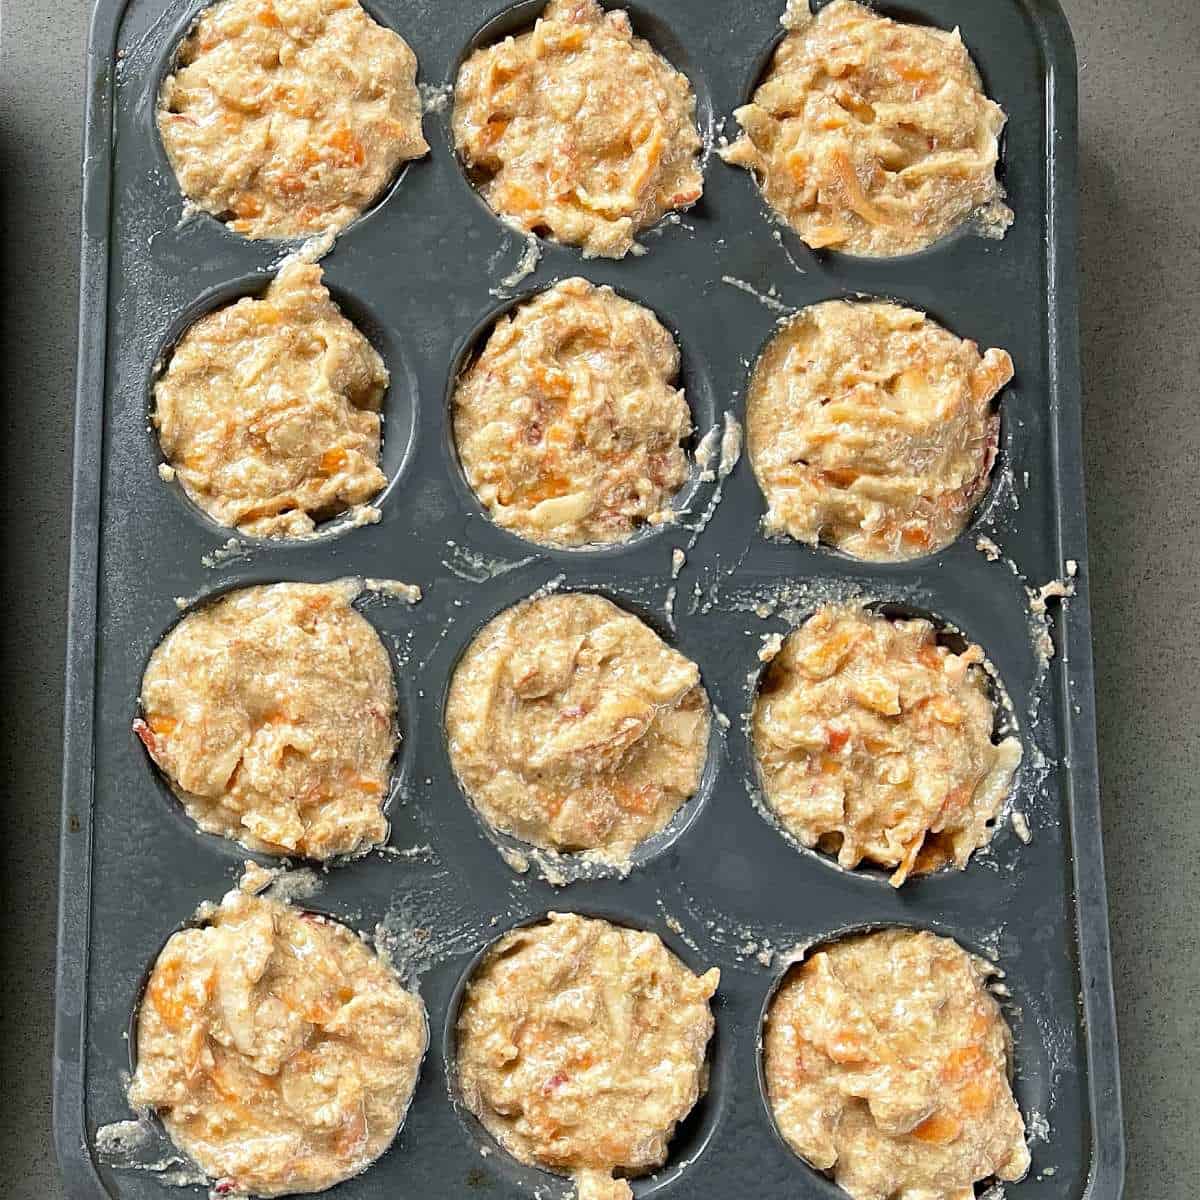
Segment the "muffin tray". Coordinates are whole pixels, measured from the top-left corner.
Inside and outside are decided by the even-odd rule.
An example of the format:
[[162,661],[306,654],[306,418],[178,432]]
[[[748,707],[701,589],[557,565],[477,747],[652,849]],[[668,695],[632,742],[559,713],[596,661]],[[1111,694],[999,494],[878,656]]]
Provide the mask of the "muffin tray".
[[[642,237],[649,253],[614,263],[546,243],[530,276],[513,279],[527,245],[490,214],[452,153],[446,85],[471,47],[530,24],[542,5],[491,0],[367,0],[366,8],[414,47],[427,97],[428,156],[409,165],[380,202],[345,231],[322,263],[334,297],[375,343],[390,367],[380,522],[280,544],[228,537],[155,472],[161,457],[148,423],[154,366],[187,324],[219,302],[263,290],[289,246],[244,241],[207,216],[188,217],[154,128],[154,98],[174,46],[202,5],[196,0],[99,0],[90,39],[63,823],[54,1126],[68,1196],[158,1197],[175,1176],[162,1135],[130,1156],[96,1150],[98,1128],[125,1119],[130,1025],[145,974],[164,941],[203,902],[229,890],[246,852],[190,825],[130,730],[147,656],[184,606],[248,583],[357,576],[405,580],[423,588],[419,605],[367,592],[360,603],[395,660],[403,737],[390,809],[392,850],[324,870],[308,904],[382,938],[417,984],[430,1014],[431,1040],[407,1123],[389,1151],[366,1173],[336,1189],[339,1198],[567,1196],[567,1181],[512,1162],[453,1099],[453,1006],[476,955],[507,928],[555,909],[595,914],[655,931],[691,968],[721,967],[709,1092],[676,1134],[667,1166],[633,1185],[637,1197],[840,1196],[783,1144],[765,1106],[758,1058],[762,1012],[795,947],[871,925],[898,923],[940,931],[1000,963],[1015,1037],[1016,1095],[1028,1125],[1034,1166],[1008,1193],[1023,1200],[1120,1196],[1123,1156],[1094,737],[1076,325],[1076,68],[1069,28],[1053,0],[912,0],[879,6],[888,15],[961,29],[989,91],[1009,114],[1002,177],[1017,220],[1002,242],[958,232],[926,252],[889,262],[814,254],[769,218],[751,177],[709,155],[701,204]],[[692,478],[679,520],[611,550],[545,551],[491,525],[465,485],[448,435],[447,392],[456,370],[498,311],[520,296],[577,273],[648,304],[677,335],[698,434],[743,411],[749,368],[784,311],[835,296],[865,294],[903,299],[981,345],[1009,349],[1017,376],[1003,394],[1001,451],[991,492],[965,534],[944,552],[908,564],[874,565],[761,535],[762,498],[744,457],[725,479]],[[845,872],[785,839],[756,802],[746,726],[764,636],[785,632],[824,596],[858,595],[935,615],[983,645],[1003,682],[1026,751],[1010,813],[964,872],[941,872],[892,891],[880,871]],[[595,589],[638,613],[698,664],[719,719],[700,795],[643,851],[628,878],[583,877],[557,887],[543,863],[517,873],[479,822],[451,775],[441,720],[449,673],[469,639],[495,613],[544,586]],[[692,79],[708,141],[736,134],[731,111],[746,99],[780,31],[781,0],[724,5],[683,0],[634,0],[634,27]],[[1039,614],[1026,591],[1067,574],[1075,561],[1074,598]],[[1036,643],[1048,633],[1057,651],[1047,664]],[[976,547],[983,536],[1001,549],[995,560]]]

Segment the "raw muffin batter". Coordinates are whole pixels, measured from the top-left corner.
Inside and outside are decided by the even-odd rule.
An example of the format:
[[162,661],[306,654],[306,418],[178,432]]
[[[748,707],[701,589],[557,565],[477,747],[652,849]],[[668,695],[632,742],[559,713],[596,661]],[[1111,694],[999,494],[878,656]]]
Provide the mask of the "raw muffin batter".
[[995,969],[946,938],[900,928],[844,938],[811,954],[789,974],[771,1006],[765,1026],[764,1061],[767,1090],[780,1134],[813,1167],[830,1172],[838,1185],[857,1200],[974,1200],[974,1182],[994,1177],[1011,1182],[1025,1175],[1031,1159],[1024,1140],[1024,1123],[1010,1089],[1012,1036],[998,1005],[986,986]]
[[668,211],[692,205],[701,195],[702,179],[698,163],[701,141],[695,123],[695,97],[689,81],[643,40],[633,36],[627,14],[619,9],[606,11],[594,0],[550,0],[532,31],[475,52],[463,65],[456,84],[453,123],[456,148],[493,211],[522,229],[582,247],[586,256],[622,257],[634,247],[634,236]]
[[852,869],[863,860],[895,869],[890,881],[898,887],[910,873],[924,873],[951,862],[962,869],[973,851],[990,841],[991,825],[1007,797],[1022,751],[1015,737],[994,743],[995,710],[989,696],[982,648],[972,643],[959,655],[938,643],[934,628],[926,619],[894,620],[854,606],[824,606],[792,633],[768,668],[752,714],[752,738],[766,801],[784,827],[805,845],[836,854],[839,864]]
[[238,840],[250,849],[320,859],[368,848],[385,840],[389,827],[382,811],[397,743],[395,690],[388,656],[372,625],[351,606],[358,583],[341,582],[321,585],[286,583],[237,590],[183,618],[153,652],[142,682],[141,715],[133,728],[170,781],[189,816],[204,830]]
[[379,467],[382,400],[390,379],[381,357],[331,300],[318,267],[294,260],[286,264],[261,299],[245,298],[199,320],[185,332],[156,385],[154,419],[167,465],[193,501],[218,523],[264,537],[302,536],[313,532],[316,522],[372,499],[387,482]]
[[465,791],[489,825],[540,847],[563,851],[591,850],[604,861],[623,862],[638,843],[660,830],[699,785],[707,750],[710,710],[696,664],[669,647],[642,621],[595,594],[570,593],[527,600],[498,615],[477,635],[455,670],[446,705],[446,727],[452,765]]
[[695,977],[653,934],[571,914],[550,913],[547,922],[509,932],[492,947],[467,986],[457,1023],[457,1070],[464,1103],[492,1135],[518,1160],[575,1177],[580,1200],[626,1200],[633,1195],[628,1183],[613,1172],[636,1177],[663,1165],[674,1130],[707,1089],[706,1048],[715,1024],[708,1004],[720,981],[717,968]]
[[834,0],[813,17],[805,0],[789,0],[782,22],[788,30],[751,102],[734,113],[745,133],[722,154],[727,162],[746,167],[757,176],[769,205],[814,249],[829,248],[865,256],[892,256],[918,251],[974,216],[981,233],[999,237],[1013,220],[995,175],[999,137],[1006,120],[1003,110],[983,93],[981,79],[958,33],[892,21],[851,0]]
[[748,448],[752,467],[768,504],[764,529],[815,544],[819,539],[861,560],[905,560],[939,550],[958,537],[987,488],[998,444],[999,418],[992,400],[1013,375],[1013,361],[1005,350],[989,349],[981,356],[975,343],[955,336],[919,312],[884,301],[856,302],[838,300],[804,308],[775,335],[758,360],[751,381],[747,411]]
[[230,891],[202,926],[173,934],[157,960],[146,987],[137,1024],[137,1067],[128,1093],[132,1106],[157,1110],[171,1139],[217,1182],[216,1190],[270,1196],[321,1191],[362,1171],[390,1145],[406,1113],[428,1039],[424,1006],[352,931],[336,922],[242,890]]
[[187,200],[251,238],[292,238],[340,230],[379,196],[404,161],[423,155],[429,149],[421,133],[421,104],[416,85],[416,58],[401,36],[376,24],[354,0],[223,0],[204,10],[180,46],[175,70],[163,83],[156,120],[170,161]]
[[683,391],[675,387],[681,357],[673,337],[649,309],[576,277],[557,284],[497,321],[483,351],[458,380],[453,402],[456,445],[469,483],[498,524],[530,540],[555,545],[621,542],[642,526],[672,519],[671,499],[687,478],[687,461],[681,442],[691,431],[690,412]]

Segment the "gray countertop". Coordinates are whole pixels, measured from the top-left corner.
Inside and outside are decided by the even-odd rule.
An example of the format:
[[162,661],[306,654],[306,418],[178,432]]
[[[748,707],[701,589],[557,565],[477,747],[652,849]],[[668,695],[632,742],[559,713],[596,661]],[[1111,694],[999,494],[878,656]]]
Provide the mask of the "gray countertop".
[[[1200,408],[1196,395],[1200,366],[1200,208],[1195,197],[1200,125],[1195,108],[1200,29],[1197,0],[1142,0],[1140,6],[1101,0],[1065,0],[1078,43],[1081,72],[1083,347],[1092,588],[1098,682],[1103,804],[1129,1155],[1127,1196],[1132,1200],[1192,1197],[1199,1176],[1200,1008],[1194,997],[1200,920],[1200,828],[1196,821],[1200,756],[1195,690],[1200,673],[1199,522]],[[78,199],[86,0],[0,0],[0,220],[4,248],[2,361],[7,382],[2,467],[10,504],[3,528],[6,595],[0,690],[6,708],[0,746],[6,784],[0,988],[0,1079],[5,1093],[0,1108],[1,1192],[11,1200],[52,1200],[60,1196],[49,1133],[61,702],[76,317]]]

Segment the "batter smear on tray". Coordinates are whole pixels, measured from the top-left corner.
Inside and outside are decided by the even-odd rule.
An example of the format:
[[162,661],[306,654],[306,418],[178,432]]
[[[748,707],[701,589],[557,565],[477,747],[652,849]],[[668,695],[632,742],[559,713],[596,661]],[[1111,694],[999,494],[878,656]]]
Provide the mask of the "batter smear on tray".
[[788,30],[751,102],[734,113],[744,132],[722,155],[725,161],[748,168],[758,178],[767,202],[812,249],[830,248],[862,256],[897,256],[924,248],[972,217],[986,235],[1000,237],[1013,220],[995,174],[1005,113],[983,93],[981,78],[956,29],[951,32],[892,21],[851,0],[834,0],[813,17],[806,0],[789,0],[782,22]]
[[128,1092],[131,1106],[156,1110],[173,1142],[217,1182],[213,1193],[269,1196],[322,1191],[365,1170],[391,1144],[409,1105],[428,1038],[425,1007],[351,930],[331,920],[252,893],[263,873],[250,870],[239,889],[229,892],[200,927],[174,933],[154,964],[142,1001],[137,1022],[137,1066]]
[[388,825],[382,811],[397,743],[395,690],[389,658],[374,628],[351,605],[358,584],[283,583],[237,590],[183,618],[153,652],[142,681],[141,710],[133,728],[171,784],[189,816],[205,831],[233,838],[252,850],[322,859],[367,849],[386,840]]
[[452,399],[455,440],[467,481],[498,524],[533,542],[565,546],[620,542],[641,528],[673,519],[672,499],[687,479],[687,459],[681,443],[692,432],[691,414],[683,391],[676,387],[681,355],[671,334],[647,308],[577,277],[556,284],[497,321],[480,356],[462,373]]
[[715,1025],[709,1003],[720,981],[717,968],[695,977],[654,935],[571,914],[551,913],[546,922],[507,933],[491,948],[467,986],[457,1023],[457,1072],[464,1102],[490,1133],[519,1161],[575,1177],[579,1200],[628,1200],[633,1194],[627,1181],[612,1174],[639,1176],[663,1165],[674,1130],[707,1089],[706,1049]]
[[402,162],[425,155],[415,57],[403,38],[373,21],[355,0],[223,0],[204,10],[179,47],[175,69],[162,83],[157,120],[163,143],[184,195],[194,204],[250,238],[296,238],[340,230],[374,201],[395,175]]
[[266,537],[306,536],[319,522],[373,499],[387,483],[380,468],[381,406],[390,378],[381,358],[360,331],[341,313],[323,285],[319,267],[294,260],[286,264],[261,298],[246,298],[199,319],[181,338],[155,387],[153,420],[166,461],[189,497],[215,521],[244,533]]
[[973,851],[987,844],[1022,755],[1016,738],[994,742],[995,710],[988,693],[983,650],[973,643],[957,654],[938,642],[933,625],[924,619],[891,619],[856,606],[825,606],[787,637],[767,670],[752,712],[752,739],[766,802],[781,824],[804,845],[835,854],[840,865],[850,869],[864,861],[895,869],[890,881],[898,888],[910,874],[926,873],[949,863],[963,869]]
[[559,851],[592,851],[602,860],[621,864],[638,843],[662,829],[699,786],[707,751],[710,711],[696,664],[666,645],[645,623],[600,596],[572,593],[527,600],[496,616],[474,639],[454,672],[446,707],[446,729],[453,768],[469,798],[490,825],[536,846]]
[[585,255],[621,258],[634,247],[634,236],[670,210],[685,208],[699,199],[703,188],[698,158],[702,143],[695,123],[695,97],[689,80],[633,33],[624,10],[604,10],[596,0],[550,0],[532,31],[476,51],[462,66],[456,84],[453,117],[454,145],[493,211],[522,229],[581,247]]
[[802,309],[768,342],[753,371],[746,410],[749,459],[768,504],[763,526],[769,534],[782,533],[811,544],[821,541],[857,558],[880,561],[909,559],[941,550],[959,535],[987,489],[998,446],[999,416],[992,401],[1013,376],[1013,362],[1005,350],[989,349],[981,356],[975,343],[955,336],[918,311],[883,301],[858,302],[835,300]]
[[898,1197],[926,1200],[973,1200],[977,1180],[1020,1180],[1030,1164],[1023,1119],[1011,1091],[1012,1036],[998,1004],[985,985],[996,969],[942,936],[902,929],[846,937],[810,954],[787,976],[767,1015],[764,1040],[764,1068],[769,1099],[781,1136],[812,1166],[828,1173],[855,1200]]

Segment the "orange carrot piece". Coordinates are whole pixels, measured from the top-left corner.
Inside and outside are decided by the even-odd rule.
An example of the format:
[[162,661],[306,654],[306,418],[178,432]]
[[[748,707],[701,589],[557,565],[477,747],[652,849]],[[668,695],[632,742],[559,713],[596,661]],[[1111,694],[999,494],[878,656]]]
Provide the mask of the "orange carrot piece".
[[263,203],[258,197],[247,195],[241,195],[236,198],[231,206],[234,213],[240,218],[250,218],[260,215],[263,211]]
[[830,726],[826,728],[825,735],[827,749],[832,753],[836,753],[850,740],[850,734],[848,730],[841,729]]
[[960,1134],[962,1126],[960,1121],[949,1114],[940,1111],[934,1113],[916,1126],[912,1131],[912,1136],[925,1143],[940,1145],[947,1145]]
[[838,150],[831,156],[836,180],[839,184],[848,207],[864,220],[873,225],[887,225],[893,222],[871,202],[864,191],[852,164],[844,151]]
[[991,1106],[993,1097],[991,1090],[983,1080],[975,1080],[966,1085],[960,1095],[960,1100],[963,1111],[970,1115],[978,1116],[986,1112]]

